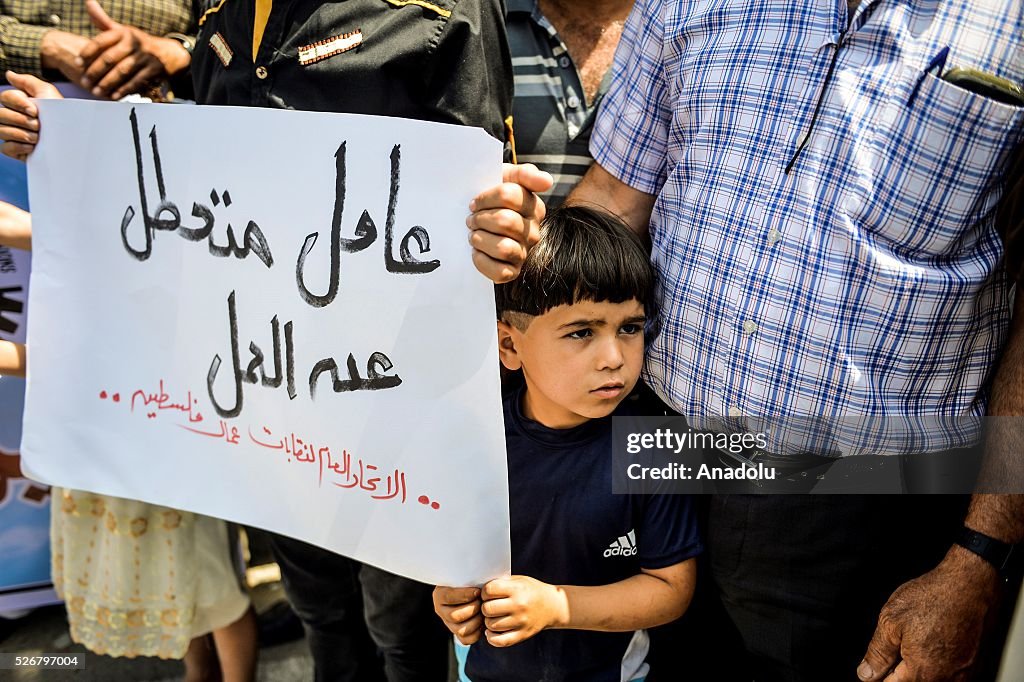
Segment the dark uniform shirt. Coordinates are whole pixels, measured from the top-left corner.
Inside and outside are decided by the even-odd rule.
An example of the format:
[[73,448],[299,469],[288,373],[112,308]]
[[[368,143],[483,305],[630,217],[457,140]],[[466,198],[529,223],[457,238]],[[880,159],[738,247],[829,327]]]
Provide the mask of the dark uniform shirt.
[[542,196],[549,209],[560,205],[586,172],[592,160],[589,150],[589,140],[597,110],[610,81],[610,71],[606,74],[593,104],[587,103],[580,75],[564,43],[553,26],[541,12],[536,0],[510,0],[508,4],[507,28],[513,57],[515,92],[513,106],[517,159],[521,163],[532,163],[553,175],[555,182],[551,190]]
[[[504,30],[504,0],[347,0],[340,2],[312,0],[266,3],[250,0],[203,0],[199,5],[200,23],[192,70],[198,103],[255,106],[393,116],[481,127],[497,139],[505,140],[505,122],[511,110],[512,79],[510,58]],[[264,26],[257,19],[257,5],[271,5]]]

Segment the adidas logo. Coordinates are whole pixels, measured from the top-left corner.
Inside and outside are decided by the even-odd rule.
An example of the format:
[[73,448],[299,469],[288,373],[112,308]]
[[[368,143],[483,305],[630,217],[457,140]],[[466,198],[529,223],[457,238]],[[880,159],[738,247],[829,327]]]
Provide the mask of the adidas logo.
[[630,531],[627,535],[621,536],[608,547],[604,552],[603,556],[606,558],[618,556],[628,557],[636,555],[637,551],[635,537],[635,529]]

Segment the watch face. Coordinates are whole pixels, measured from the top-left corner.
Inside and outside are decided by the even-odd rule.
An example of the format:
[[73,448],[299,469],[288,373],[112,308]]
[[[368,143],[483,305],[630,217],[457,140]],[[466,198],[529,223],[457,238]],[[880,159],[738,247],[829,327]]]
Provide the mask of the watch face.
[[165,37],[175,40],[181,43],[184,49],[191,55],[193,52],[195,44],[192,38],[183,34],[173,33],[165,35]]

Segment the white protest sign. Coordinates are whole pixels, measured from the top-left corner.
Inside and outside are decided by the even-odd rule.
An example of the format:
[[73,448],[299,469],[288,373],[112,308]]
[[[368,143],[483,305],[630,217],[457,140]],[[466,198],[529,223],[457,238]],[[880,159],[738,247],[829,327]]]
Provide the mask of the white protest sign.
[[41,141],[28,166],[34,227],[28,381],[22,452],[27,473],[40,481],[204,513],[286,534],[427,583],[474,584],[509,572],[507,475],[498,380],[492,285],[473,269],[464,220],[471,197],[500,180],[501,144],[477,129],[380,117],[241,108],[40,101]]

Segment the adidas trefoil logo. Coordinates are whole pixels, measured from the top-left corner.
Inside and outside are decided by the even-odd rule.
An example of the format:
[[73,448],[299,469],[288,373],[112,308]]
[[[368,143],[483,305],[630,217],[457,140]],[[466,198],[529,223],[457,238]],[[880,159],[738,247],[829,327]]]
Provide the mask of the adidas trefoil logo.
[[627,557],[636,555],[637,551],[635,536],[635,529],[628,532],[625,536],[621,536],[610,545],[604,552],[603,556],[606,558],[617,556]]

